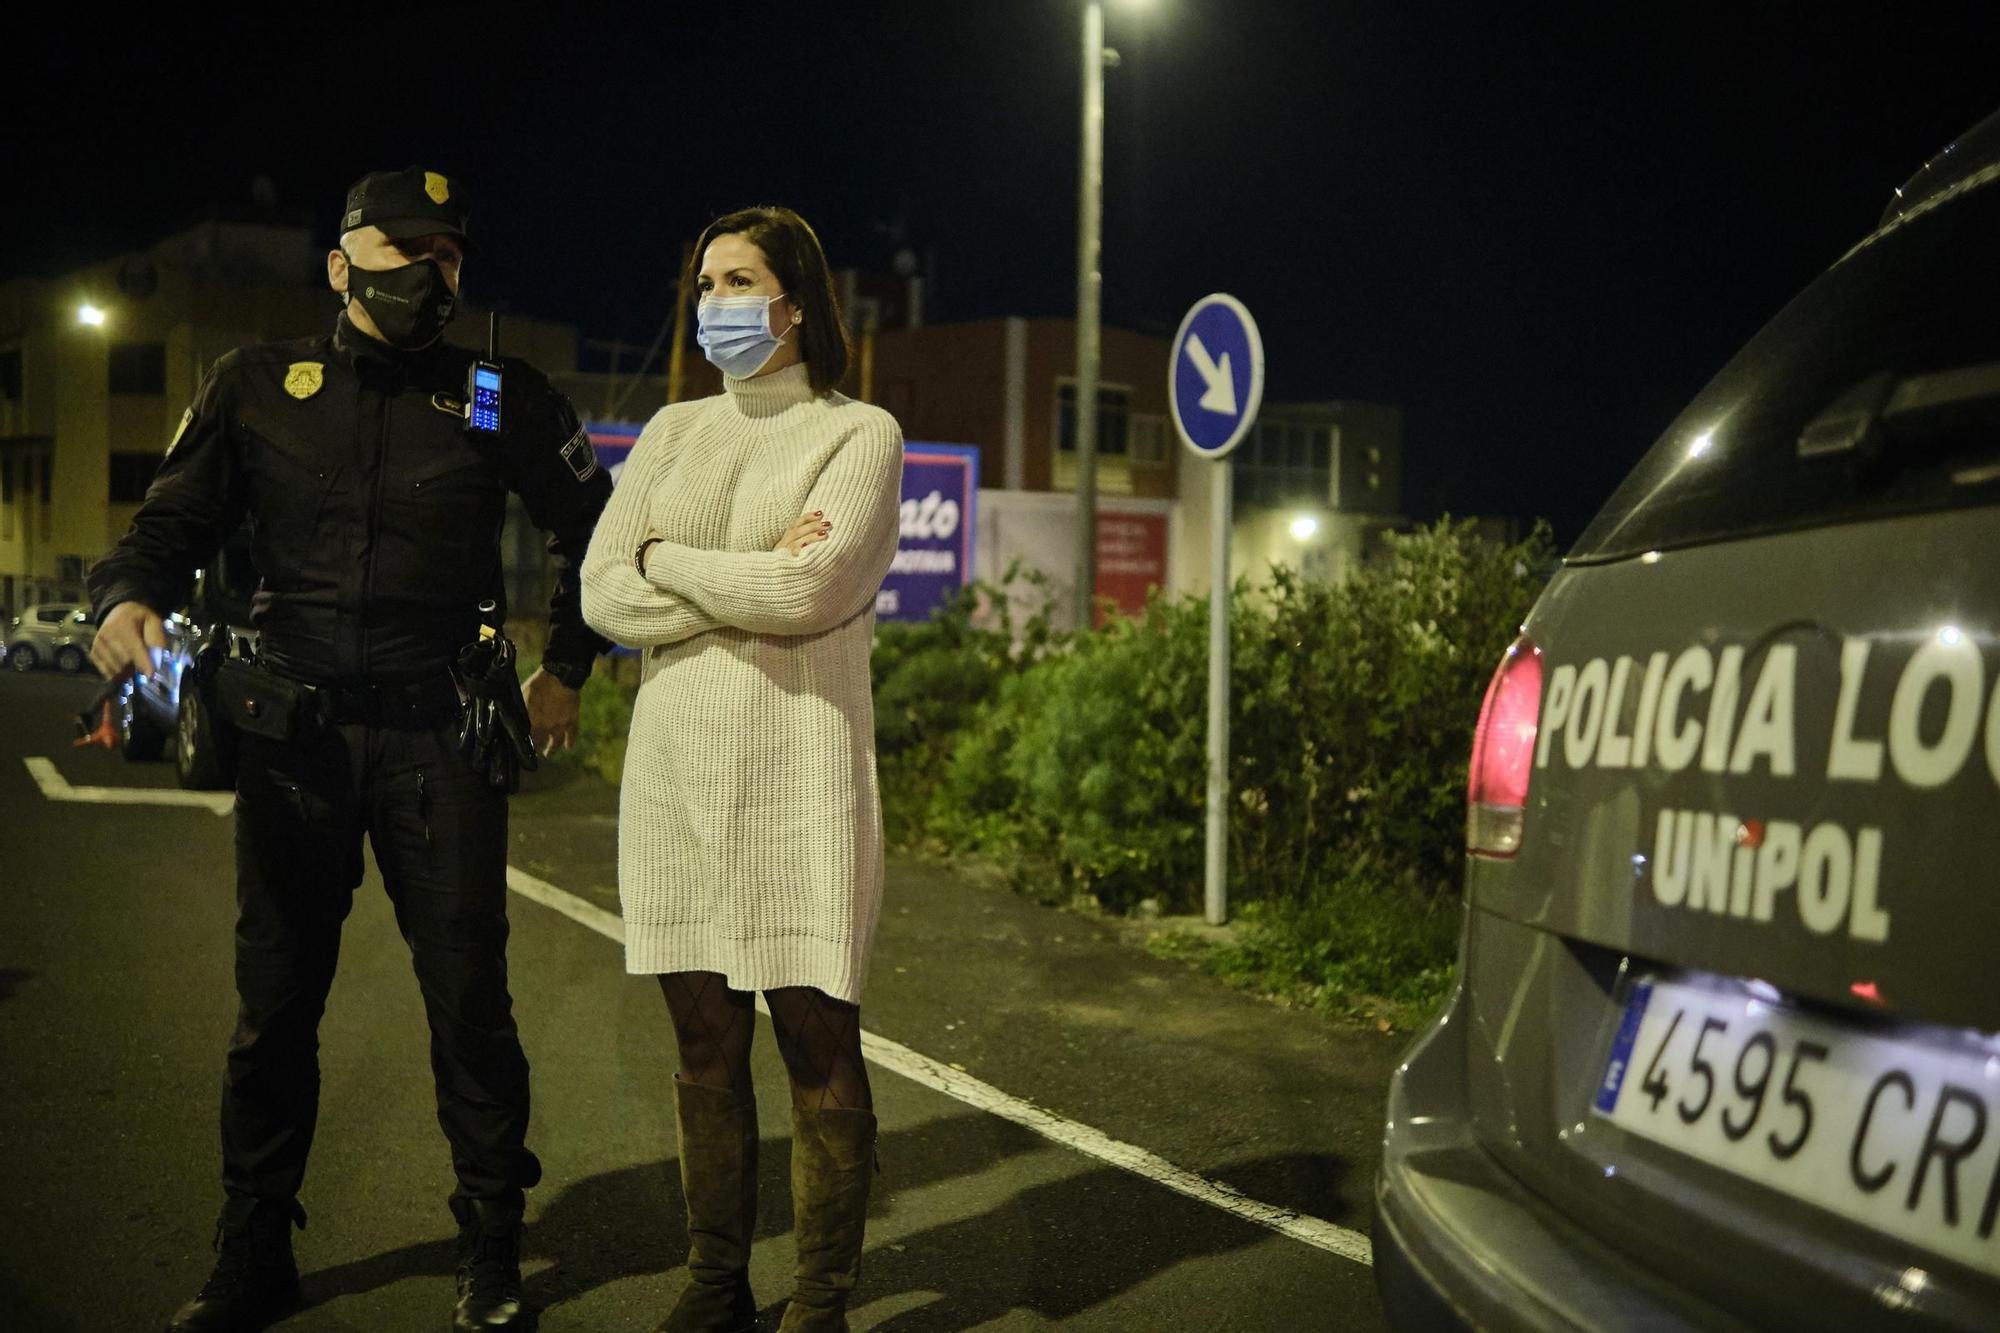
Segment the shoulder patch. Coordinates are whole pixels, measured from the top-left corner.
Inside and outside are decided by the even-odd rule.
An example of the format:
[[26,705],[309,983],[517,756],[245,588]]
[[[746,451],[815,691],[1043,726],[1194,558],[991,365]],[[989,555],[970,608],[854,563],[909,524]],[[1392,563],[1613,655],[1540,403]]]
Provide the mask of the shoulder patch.
[[598,464],[591,441],[586,430],[580,426],[561,451],[561,457],[580,483],[587,481],[598,471]]
[[185,410],[177,428],[172,437],[165,451],[165,456],[170,457],[185,434],[194,417],[194,409],[190,407]]

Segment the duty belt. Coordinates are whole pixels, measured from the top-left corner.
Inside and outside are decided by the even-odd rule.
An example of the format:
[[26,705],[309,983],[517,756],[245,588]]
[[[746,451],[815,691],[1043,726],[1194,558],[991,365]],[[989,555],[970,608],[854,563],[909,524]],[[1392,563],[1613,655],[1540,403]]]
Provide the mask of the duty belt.
[[456,719],[460,708],[460,694],[451,676],[441,674],[411,682],[387,684],[306,685],[320,718],[333,725],[360,725],[397,729],[418,729],[441,725]]

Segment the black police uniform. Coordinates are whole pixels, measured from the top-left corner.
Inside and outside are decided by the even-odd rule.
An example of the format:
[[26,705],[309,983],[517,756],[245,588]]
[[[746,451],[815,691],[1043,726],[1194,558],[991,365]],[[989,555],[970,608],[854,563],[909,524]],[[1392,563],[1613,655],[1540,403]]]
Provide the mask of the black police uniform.
[[96,613],[133,599],[164,613],[186,599],[193,573],[246,516],[261,582],[252,610],[262,662],[278,675],[318,687],[310,702],[323,721],[282,742],[244,734],[238,779],[236,976],[241,1010],[228,1055],[222,1118],[227,1218],[267,1200],[295,1214],[318,1104],[317,1027],[336,966],[340,929],[363,873],[362,840],[371,843],[418,977],[429,1020],[440,1122],[450,1143],[461,1198],[517,1206],[541,1167],[524,1143],[529,1114],[528,1068],[512,1020],[505,957],[506,798],[467,766],[456,745],[457,696],[447,665],[478,634],[478,602],[502,595],[499,541],[508,489],[522,496],[559,566],[545,664],[573,678],[609,645],[582,622],[577,568],[611,487],[567,401],[528,365],[506,361],[502,438],[489,443],[468,437],[460,411],[471,353],[441,343],[406,353],[361,334],[343,312],[331,336],[241,348],[212,367],[130,530],[89,576]]

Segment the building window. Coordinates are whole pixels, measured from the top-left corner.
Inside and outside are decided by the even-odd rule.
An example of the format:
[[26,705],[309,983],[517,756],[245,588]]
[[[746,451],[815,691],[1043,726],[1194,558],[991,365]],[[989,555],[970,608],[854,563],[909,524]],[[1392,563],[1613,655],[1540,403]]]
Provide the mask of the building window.
[[13,401],[19,401],[23,398],[22,353],[19,347],[0,351],[0,396]]
[[40,518],[41,540],[46,541],[53,539],[53,506],[52,502],[53,456],[52,451],[42,453],[40,457]]
[[109,482],[109,501],[115,504],[137,504],[143,502],[148,488],[163,459],[161,455],[153,453],[115,452],[110,457]]
[[165,345],[154,343],[122,343],[111,346],[109,356],[109,392],[113,394],[163,395],[165,391]]
[[0,454],[0,540],[12,540],[14,535],[15,461],[11,454]]
[[[1100,385],[1098,397],[1098,428],[1097,453],[1101,456],[1125,456],[1129,449],[1129,389]],[[1065,453],[1075,453],[1076,385],[1067,381],[1058,383],[1057,396],[1058,417],[1057,426],[1058,449]]]
[[1160,415],[1132,414],[1129,418],[1130,456],[1135,463],[1162,464],[1167,462],[1170,453],[1172,432],[1168,419]]

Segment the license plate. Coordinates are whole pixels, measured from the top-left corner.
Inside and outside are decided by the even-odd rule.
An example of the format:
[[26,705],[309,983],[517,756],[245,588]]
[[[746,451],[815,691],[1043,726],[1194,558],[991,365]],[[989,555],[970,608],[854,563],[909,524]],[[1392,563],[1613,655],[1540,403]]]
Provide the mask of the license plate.
[[1738,982],[1641,981],[1630,994],[1592,1109],[1619,1127],[1865,1226],[1995,1276],[2000,1269],[2000,1040],[1924,1030],[1865,1031],[1750,995]]

